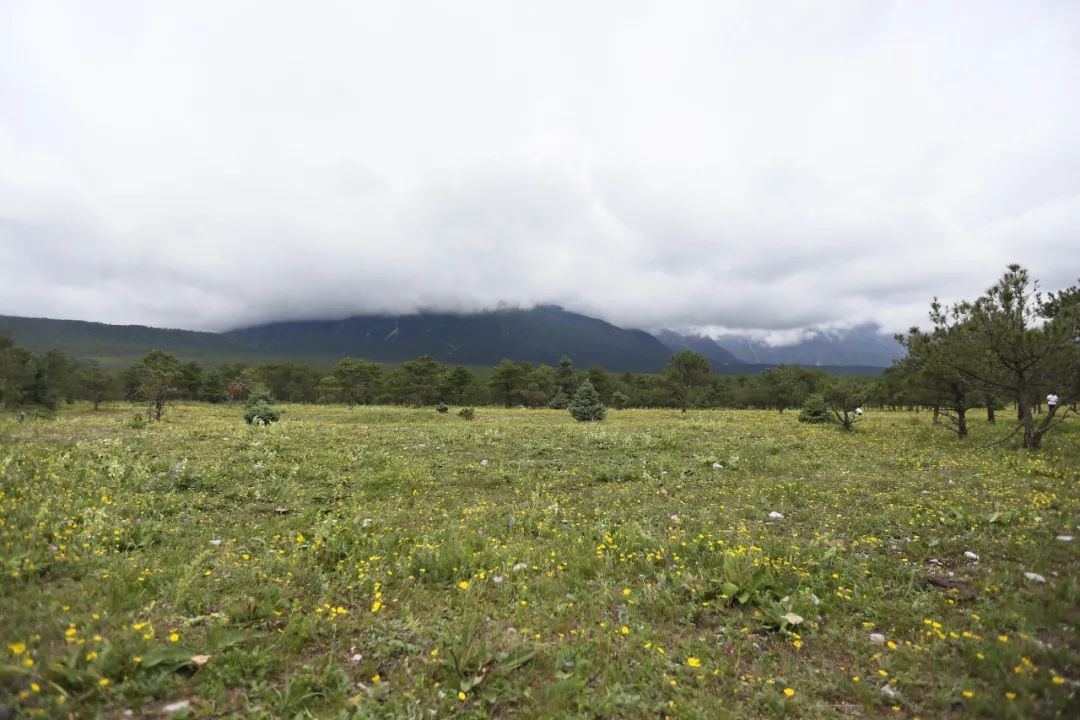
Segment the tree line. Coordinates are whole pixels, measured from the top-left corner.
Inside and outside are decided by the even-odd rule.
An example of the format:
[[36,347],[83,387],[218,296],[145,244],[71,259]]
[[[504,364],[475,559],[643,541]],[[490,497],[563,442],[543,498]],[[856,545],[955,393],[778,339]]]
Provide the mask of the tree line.
[[[108,371],[91,361],[77,361],[56,350],[38,354],[16,346],[9,336],[0,335],[0,404],[8,408],[29,407],[52,409],[79,399],[97,405],[107,401],[146,402],[154,418],[160,415],[170,400],[213,402],[245,401],[254,394],[264,394],[285,403],[336,403],[350,406],[384,404],[432,406],[442,403],[462,406],[485,405],[566,408],[584,381],[590,381],[603,404],[612,408],[641,407],[706,408],[795,408],[827,381],[836,381],[823,371],[795,366],[779,366],[756,376],[717,376],[703,356],[688,350],[674,354],[664,373],[612,373],[597,365],[580,370],[565,355],[556,366],[504,360],[486,373],[462,365],[448,366],[427,355],[392,367],[348,356],[328,370],[293,361],[252,364],[237,362],[205,367],[196,362],[183,362],[170,352],[154,349],[126,370]],[[861,386],[873,387],[873,378],[844,378]]]

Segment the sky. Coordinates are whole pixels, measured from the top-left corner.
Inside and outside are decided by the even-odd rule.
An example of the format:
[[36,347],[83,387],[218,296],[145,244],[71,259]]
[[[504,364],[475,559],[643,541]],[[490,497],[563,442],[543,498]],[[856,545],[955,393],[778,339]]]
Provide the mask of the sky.
[[894,332],[924,322],[931,297],[972,300],[1017,261],[1051,290],[1076,284],[1080,269],[1080,3],[1031,1],[567,2],[556,0],[421,2],[67,2],[0,0],[0,314],[219,330],[276,320],[555,304],[632,328],[747,332],[773,340],[870,321]]

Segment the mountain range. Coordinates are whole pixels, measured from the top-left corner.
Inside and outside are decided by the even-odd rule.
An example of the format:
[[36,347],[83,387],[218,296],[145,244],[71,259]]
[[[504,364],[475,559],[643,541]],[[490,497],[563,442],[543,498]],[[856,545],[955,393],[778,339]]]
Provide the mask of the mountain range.
[[364,315],[344,319],[275,322],[218,333],[116,325],[82,321],[0,316],[0,333],[10,334],[17,344],[39,352],[56,349],[79,358],[93,359],[108,367],[125,367],[150,349],[159,348],[175,353],[179,358],[209,364],[232,361],[261,362],[290,359],[327,367],[345,355],[390,364],[427,354],[444,363],[481,367],[492,367],[504,358],[555,365],[565,353],[579,368],[599,364],[610,371],[655,372],[663,369],[673,352],[690,349],[706,357],[717,373],[748,374],[776,364],[801,364],[843,373],[874,374],[903,353],[899,345],[873,325],[858,326],[846,332],[817,333],[794,345],[775,347],[741,336],[708,337],[664,331],[655,334],[624,328],[554,306],[539,306],[529,309],[508,309],[466,314],[430,312],[396,316]]

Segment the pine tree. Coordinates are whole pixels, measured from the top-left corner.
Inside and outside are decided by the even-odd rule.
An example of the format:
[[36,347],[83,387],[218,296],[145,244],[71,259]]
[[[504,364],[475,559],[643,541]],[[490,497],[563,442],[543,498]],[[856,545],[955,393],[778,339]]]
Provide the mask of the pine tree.
[[560,389],[550,401],[548,406],[553,409],[567,409],[569,406],[569,400],[562,390]]
[[568,409],[571,415],[577,420],[582,422],[603,420],[606,415],[606,409],[601,402],[599,395],[589,380],[585,380],[578,390]]

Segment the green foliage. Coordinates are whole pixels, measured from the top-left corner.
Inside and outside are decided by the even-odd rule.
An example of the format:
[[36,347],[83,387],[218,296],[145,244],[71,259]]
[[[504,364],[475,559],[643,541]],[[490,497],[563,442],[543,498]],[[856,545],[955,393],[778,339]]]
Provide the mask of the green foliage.
[[766,396],[766,403],[774,407],[782,413],[785,409],[796,407],[803,403],[809,395],[814,383],[813,372],[800,367],[782,365],[765,371],[761,376],[761,380]]
[[470,421],[474,419],[476,415],[476,410],[472,407],[464,407],[458,410],[458,416],[467,421]]
[[98,410],[101,402],[107,399],[116,392],[117,386],[116,379],[97,364],[92,362],[86,367],[78,371],[77,375],[78,391],[78,396],[93,403],[94,410]]
[[570,401],[568,397],[564,394],[561,388],[548,403],[548,407],[552,409],[568,409]]
[[329,374],[320,381],[321,399],[325,402],[334,402],[343,403],[351,407],[360,404],[369,404],[375,401],[379,383],[382,377],[382,368],[377,364],[346,357],[339,361]]
[[526,373],[524,369],[518,364],[509,359],[505,359],[493,370],[489,380],[489,386],[498,402],[508,408],[522,402],[522,395]]
[[832,411],[821,394],[811,394],[803,403],[798,419],[799,422],[813,424],[829,424],[837,422],[836,418]]
[[135,385],[136,397],[147,403],[147,417],[160,421],[167,403],[179,395],[182,376],[180,363],[175,356],[162,350],[153,350],[145,355],[131,370]]
[[260,385],[253,388],[245,405],[245,421],[250,425],[268,425],[278,421],[282,411],[273,405],[274,400],[268,388]]
[[246,406],[244,414],[245,420],[248,424],[267,425],[276,422],[280,419],[281,412],[280,409],[261,399],[255,402],[250,403]]
[[844,431],[851,431],[853,427],[862,417],[859,411],[866,400],[869,388],[866,383],[856,378],[846,377],[833,377],[825,381],[822,385],[822,394],[826,403],[833,412],[836,419]]
[[570,413],[578,422],[602,421],[606,416],[606,408],[601,402],[600,397],[589,380],[585,380],[579,388],[573,400],[568,407]]
[[685,411],[692,405],[697,403],[709,383],[711,372],[711,367],[707,359],[692,350],[684,350],[672,356],[665,371],[665,377],[675,405]]
[[449,412],[449,406],[445,403],[439,403],[436,407],[436,412],[441,414],[445,414]]
[[612,393],[611,400],[611,405],[617,409],[623,409],[629,406],[630,400],[629,396],[619,390]]
[[[951,307],[944,307],[935,299],[931,305],[930,317],[935,329],[929,338],[912,332],[906,341],[927,373],[923,386],[954,382],[963,382],[963,403],[969,403],[967,395],[1004,395],[1017,403],[1025,449],[1040,449],[1044,435],[1069,413],[1060,409],[1080,398],[1080,300],[1080,288],[1072,287],[1057,293],[1044,294],[1025,268],[1015,264],[1010,266],[999,281],[973,302],[963,301]],[[1058,408],[1036,421],[1034,408],[1047,392],[1057,392],[1062,401]]]

